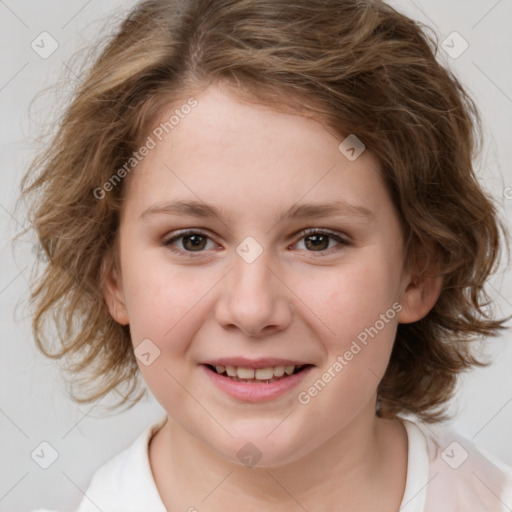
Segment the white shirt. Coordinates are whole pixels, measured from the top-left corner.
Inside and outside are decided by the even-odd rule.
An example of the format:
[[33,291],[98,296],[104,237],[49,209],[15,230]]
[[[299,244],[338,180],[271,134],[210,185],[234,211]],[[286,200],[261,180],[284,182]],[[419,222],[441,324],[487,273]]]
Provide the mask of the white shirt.
[[[416,423],[410,420],[401,419],[406,429],[408,438],[408,463],[405,490],[399,512],[512,512],[512,468],[477,447],[470,441],[448,430]],[[157,422],[147,427],[129,447],[111,459],[96,471],[76,512],[167,512],[158,492],[150,467],[148,448],[151,437],[165,422],[166,415]],[[47,510],[39,509],[33,512],[52,512]]]

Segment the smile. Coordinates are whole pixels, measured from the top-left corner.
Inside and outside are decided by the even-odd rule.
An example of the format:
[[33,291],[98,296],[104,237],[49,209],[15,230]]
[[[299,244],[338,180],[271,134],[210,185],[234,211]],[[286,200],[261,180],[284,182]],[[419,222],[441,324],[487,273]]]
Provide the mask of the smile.
[[233,398],[243,401],[254,402],[267,401],[278,397],[290,391],[301,383],[305,377],[314,366],[310,364],[286,365],[267,366],[258,368],[252,368],[248,366],[240,366],[216,364],[200,364],[207,376],[217,389]]
[[212,371],[216,371],[219,375],[224,375],[234,381],[245,382],[264,382],[269,383],[274,382],[282,378],[285,378],[304,369],[306,365],[297,366],[293,365],[282,366],[282,365],[272,367],[272,366],[264,368],[253,368],[218,365],[207,365]]

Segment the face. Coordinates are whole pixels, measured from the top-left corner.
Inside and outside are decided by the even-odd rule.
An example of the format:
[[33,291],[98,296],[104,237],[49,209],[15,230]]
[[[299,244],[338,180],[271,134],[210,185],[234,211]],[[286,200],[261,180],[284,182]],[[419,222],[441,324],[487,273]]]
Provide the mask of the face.
[[374,417],[376,388],[388,364],[398,321],[411,321],[423,315],[414,302],[415,289],[404,267],[402,235],[398,217],[382,179],[376,157],[366,150],[352,162],[338,148],[340,141],[315,120],[241,102],[226,90],[212,86],[195,97],[198,103],[138,165],[127,181],[119,235],[120,268],[110,276],[105,296],[115,320],[129,325],[141,373],[152,393],[178,425],[207,447],[233,461],[241,461],[239,450],[250,441],[263,455],[262,463],[268,467],[285,464],[314,451],[334,436],[356,424],[363,417]]

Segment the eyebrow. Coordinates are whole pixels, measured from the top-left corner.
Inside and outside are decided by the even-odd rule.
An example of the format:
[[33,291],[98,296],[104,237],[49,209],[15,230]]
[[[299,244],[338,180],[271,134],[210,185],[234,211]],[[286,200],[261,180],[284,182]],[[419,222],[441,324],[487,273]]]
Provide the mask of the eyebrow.
[[[313,204],[300,204],[294,205],[277,217],[276,222],[279,222],[285,219],[298,218],[317,218],[331,215],[361,217],[370,219],[375,218],[375,214],[370,210],[362,206],[351,204],[347,202],[338,200],[325,203]],[[156,203],[142,212],[140,219],[155,214],[182,215],[187,215],[202,218],[227,218],[227,220],[232,220],[233,216],[222,210],[219,210],[213,206],[199,201],[174,201],[172,202],[162,202]]]

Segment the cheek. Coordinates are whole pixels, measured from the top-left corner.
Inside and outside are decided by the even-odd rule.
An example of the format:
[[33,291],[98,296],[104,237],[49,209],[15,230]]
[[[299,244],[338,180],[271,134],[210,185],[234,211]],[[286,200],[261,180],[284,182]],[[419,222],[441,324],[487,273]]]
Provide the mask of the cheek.
[[[396,333],[398,312],[401,307],[398,302],[397,283],[399,278],[398,267],[391,258],[386,258],[383,254],[369,253],[339,268],[339,272],[326,274],[324,278],[315,280],[315,286],[304,286],[298,293],[314,313],[316,323],[325,335],[322,340],[325,353],[325,368],[337,377],[326,375],[326,380],[332,381],[332,390],[336,389],[348,408],[356,407],[361,400],[368,399],[374,392],[387,367]],[[322,398],[327,401],[328,392]],[[350,394],[345,393],[350,388]]]
[[389,316],[394,317],[393,305],[397,299],[397,278],[394,271],[384,261],[379,264],[375,263],[370,265],[360,264],[347,265],[340,268],[338,272],[330,272],[322,278],[315,277],[313,286],[309,283],[302,287],[298,293],[300,297],[305,297],[304,301],[325,325],[334,337],[346,339],[354,337],[365,328],[373,325],[385,314],[391,309]]
[[144,352],[152,354],[148,365],[142,356],[136,358],[142,377],[156,399],[168,410],[181,409],[187,397],[179,383],[184,383],[193,366],[187,367],[187,355],[190,343],[200,325],[196,317],[201,311],[201,298],[211,286],[211,277],[205,276],[204,283],[197,275],[194,280],[186,270],[153,260],[152,264],[139,265],[144,259],[133,257],[125,260],[126,280],[125,294],[130,321],[130,333],[136,356]]
[[142,258],[134,254],[127,257],[123,263],[125,271],[124,291],[129,318],[132,341],[136,347],[142,339],[151,338],[158,346],[163,347],[164,340],[173,339],[178,341],[165,349],[180,350],[179,340],[184,338],[179,334],[186,324],[190,325],[189,319],[191,313],[197,305],[199,300],[211,286],[212,276],[197,276],[197,270],[193,277],[189,268],[172,266],[162,258]]
[[385,263],[381,265],[346,267],[336,275],[325,279],[324,294],[319,286],[314,293],[310,291],[306,303],[315,305],[315,313],[326,328],[321,326],[322,332],[328,333],[322,340],[325,352],[325,358],[320,372],[299,390],[298,401],[305,406],[304,410],[321,421],[330,422],[335,431],[348,422],[372,399],[388,365],[396,333],[398,312],[401,306],[396,300],[394,279],[389,267]]

